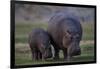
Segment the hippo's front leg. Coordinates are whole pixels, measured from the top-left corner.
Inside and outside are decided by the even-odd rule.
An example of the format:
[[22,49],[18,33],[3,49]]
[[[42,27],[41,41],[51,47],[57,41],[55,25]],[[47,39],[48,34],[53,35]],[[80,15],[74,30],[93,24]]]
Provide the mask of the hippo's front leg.
[[67,48],[63,49],[64,60],[67,60],[67,49],[65,49]]
[[72,58],[71,54],[71,50],[69,46],[67,49],[67,61],[70,61]]
[[37,60],[37,55],[36,51],[32,51],[32,60]]
[[30,45],[32,56],[32,60],[36,60],[37,56],[36,49],[34,48],[33,47],[30,43]]
[[42,59],[42,56],[40,52],[38,50],[37,54],[37,58],[38,60]]

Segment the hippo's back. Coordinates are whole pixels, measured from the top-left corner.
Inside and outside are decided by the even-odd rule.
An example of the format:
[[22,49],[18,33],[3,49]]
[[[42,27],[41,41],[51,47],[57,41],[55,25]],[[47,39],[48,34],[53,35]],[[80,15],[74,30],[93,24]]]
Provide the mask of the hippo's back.
[[37,29],[34,29],[30,32],[29,37],[29,43],[35,44],[36,43],[41,40],[41,41],[45,41],[49,40],[49,37],[47,32],[40,28],[35,28]]

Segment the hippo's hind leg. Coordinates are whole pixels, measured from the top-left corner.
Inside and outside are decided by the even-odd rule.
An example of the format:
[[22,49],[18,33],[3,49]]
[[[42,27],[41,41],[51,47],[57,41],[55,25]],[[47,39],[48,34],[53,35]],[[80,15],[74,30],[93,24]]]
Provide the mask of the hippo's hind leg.
[[32,55],[33,59],[33,60],[37,60],[37,55],[36,51],[33,51]]
[[69,49],[65,48],[64,50],[63,48],[64,60],[70,61],[72,58],[72,57],[70,53]]
[[41,60],[42,59],[42,55],[40,51],[37,51],[37,60]]
[[36,58],[37,52],[36,54],[35,50],[32,50],[32,60],[36,60]]
[[71,48],[69,46],[67,49],[67,59],[69,62],[72,58],[71,52]]
[[32,53],[33,60],[38,60],[38,57],[37,59],[38,55],[38,54],[36,50],[34,48],[34,51]]
[[37,55],[36,50],[33,45],[30,44],[30,46],[32,54],[32,60],[36,60],[37,58],[36,59]]

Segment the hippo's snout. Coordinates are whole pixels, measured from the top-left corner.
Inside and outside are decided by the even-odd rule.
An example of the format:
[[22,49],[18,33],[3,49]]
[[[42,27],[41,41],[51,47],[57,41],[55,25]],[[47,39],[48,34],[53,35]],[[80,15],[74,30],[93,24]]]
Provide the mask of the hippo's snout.
[[75,49],[77,50],[73,52],[72,55],[73,56],[80,55],[81,54],[81,50],[79,49]]

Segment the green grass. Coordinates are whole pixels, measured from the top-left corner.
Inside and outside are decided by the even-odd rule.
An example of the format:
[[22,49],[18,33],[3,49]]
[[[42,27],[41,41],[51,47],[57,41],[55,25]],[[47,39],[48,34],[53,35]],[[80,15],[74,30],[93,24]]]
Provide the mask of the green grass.
[[82,24],[83,32],[83,38],[81,39],[86,40],[94,40],[94,24],[92,23],[84,23]]
[[[47,28],[47,24],[43,23],[16,23],[15,26],[15,64],[18,65],[29,65],[33,64],[31,65],[36,64],[46,64],[57,63],[61,63],[68,62],[66,63],[74,62],[78,62],[93,61],[94,59],[94,43],[89,43],[87,44],[84,42],[85,43],[81,45],[81,51],[82,51],[81,55],[77,56],[76,56],[69,62],[63,60],[63,56],[61,51],[60,54],[60,59],[59,61],[55,61],[51,59],[49,59],[46,61],[40,61],[42,60],[36,61],[32,61],[30,47],[29,49],[28,42],[28,36],[30,31],[31,33],[32,29],[37,28],[42,28],[46,30]],[[83,34],[82,41],[89,41],[94,41],[94,24],[92,23],[83,23],[82,26],[83,30]]]
[[37,64],[44,64],[57,63],[64,63],[64,62],[68,63],[72,62],[70,63],[75,62],[79,62],[92,61],[94,60],[94,45],[92,44],[89,44],[85,45],[81,45],[81,53],[82,51],[81,55],[73,57],[74,58],[70,60],[72,61],[68,62],[63,60],[63,56],[61,51],[60,54],[60,59],[57,61],[51,60],[53,59],[49,59],[46,61],[40,61],[42,60],[37,61],[33,61],[31,57],[31,52],[29,47],[27,46],[16,46],[16,48],[15,52],[16,50],[15,55],[15,61],[16,59],[15,64],[18,65],[24,65]]
[[37,28],[41,28],[46,29],[47,28],[47,24],[45,23],[46,24],[42,23],[16,23],[15,26],[15,30],[16,32],[14,33],[19,34],[25,34],[29,33],[32,29]]
[[15,26],[15,41],[16,43],[23,42],[21,43],[26,43],[28,38],[29,33],[33,30],[31,29],[38,28],[42,28],[46,30],[47,26],[47,24],[41,23],[16,23]]

